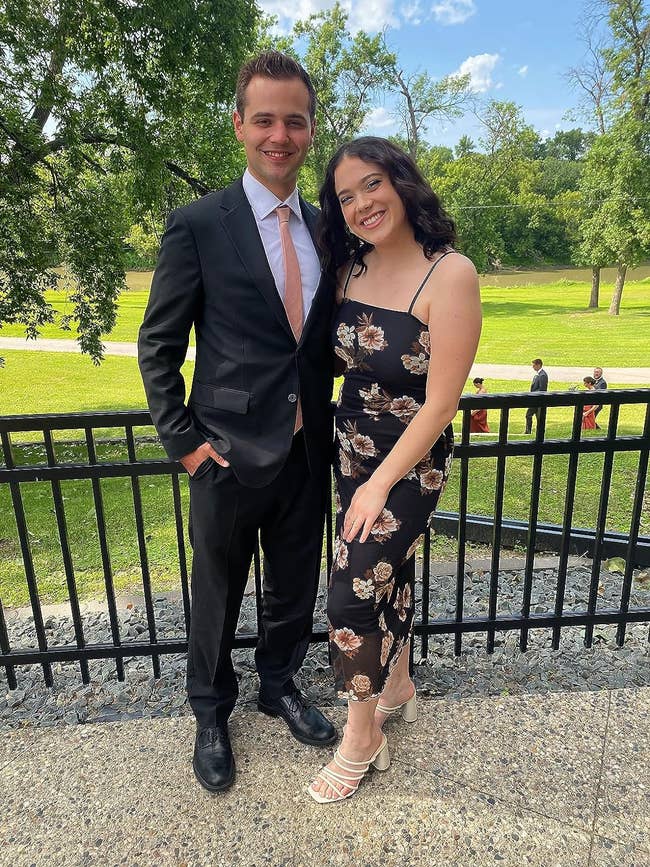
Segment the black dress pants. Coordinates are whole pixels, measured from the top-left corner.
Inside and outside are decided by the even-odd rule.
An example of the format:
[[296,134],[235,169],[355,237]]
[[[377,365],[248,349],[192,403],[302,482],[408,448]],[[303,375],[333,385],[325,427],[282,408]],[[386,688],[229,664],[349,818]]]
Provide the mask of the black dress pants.
[[537,424],[539,421],[540,411],[540,407],[529,407],[526,412],[526,422],[525,433],[530,434],[532,431],[532,421],[535,417]]
[[241,486],[230,467],[224,468],[212,461],[201,466],[190,480],[190,539],[193,547],[191,624],[189,640],[187,678],[188,699],[201,728],[227,720],[234,707],[239,692],[231,657],[232,644],[258,533],[264,557],[262,628],[255,655],[261,694],[270,700],[293,690],[293,676],[302,665],[309,643],[320,570],[323,526],[329,473],[325,466],[317,476],[309,472],[302,431],[295,435],[287,462],[271,484],[261,489]]

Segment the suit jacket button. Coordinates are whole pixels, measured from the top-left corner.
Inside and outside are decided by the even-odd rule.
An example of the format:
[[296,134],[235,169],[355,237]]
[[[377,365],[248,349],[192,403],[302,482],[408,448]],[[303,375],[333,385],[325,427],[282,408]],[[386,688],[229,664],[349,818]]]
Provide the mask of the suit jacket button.
[[297,400],[297,395],[294,393],[290,393],[288,396],[288,401],[292,403],[295,403]]

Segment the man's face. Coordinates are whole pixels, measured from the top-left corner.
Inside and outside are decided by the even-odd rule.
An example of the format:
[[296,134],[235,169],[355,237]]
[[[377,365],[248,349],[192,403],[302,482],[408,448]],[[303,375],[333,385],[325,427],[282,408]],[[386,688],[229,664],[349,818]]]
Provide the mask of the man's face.
[[260,76],[254,76],[246,89],[243,119],[236,110],[233,115],[236,138],[245,145],[248,169],[253,176],[282,200],[286,199],[295,187],[298,172],[305,160],[314,135],[314,126],[309,117],[309,93],[304,83],[298,78],[275,80]]
[[540,364],[536,362],[532,362],[532,366],[535,371],[537,371],[541,369],[541,365]]
[[599,379],[602,375],[602,369],[598,368],[594,368],[593,372],[593,376],[595,379]]

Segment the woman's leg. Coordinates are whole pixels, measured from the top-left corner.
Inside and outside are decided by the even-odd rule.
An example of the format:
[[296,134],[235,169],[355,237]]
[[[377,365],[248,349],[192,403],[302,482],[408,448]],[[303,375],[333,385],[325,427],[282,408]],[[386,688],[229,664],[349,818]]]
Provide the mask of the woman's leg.
[[[403,648],[398,659],[387,680],[379,701],[384,707],[397,707],[407,702],[413,695],[415,691],[415,686],[410,676],[409,668],[410,648],[411,638]],[[389,715],[377,710],[375,716],[377,725],[381,728]]]
[[[376,699],[365,701],[348,701],[348,718],[344,730],[343,738],[339,747],[340,754],[350,762],[366,762],[378,749],[382,741],[382,731],[375,719]],[[344,796],[357,786],[357,780],[351,779],[351,786],[346,786],[342,783],[338,783],[339,792],[334,789],[324,780],[317,777],[312,784],[312,788],[326,798],[336,798]],[[334,773],[342,777],[346,776],[346,772],[332,760],[327,767]]]

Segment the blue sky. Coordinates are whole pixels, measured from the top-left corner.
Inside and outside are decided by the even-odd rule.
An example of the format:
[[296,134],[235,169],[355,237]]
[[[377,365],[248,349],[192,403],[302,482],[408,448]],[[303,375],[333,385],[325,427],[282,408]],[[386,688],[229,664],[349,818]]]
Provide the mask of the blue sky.
[[[348,0],[341,4],[348,10],[352,27],[372,32],[385,28],[388,45],[396,52],[405,72],[425,70],[437,78],[458,71],[470,71],[477,99],[486,102],[491,99],[512,100],[522,107],[525,119],[545,137],[553,135],[556,129],[588,125],[581,116],[566,116],[578,106],[578,95],[562,77],[571,66],[579,64],[585,50],[579,35],[579,23],[584,14],[584,0],[427,0]],[[302,18],[333,4],[328,0],[297,0],[289,6],[296,12],[294,17],[286,13],[287,0],[262,0],[261,7],[279,17],[281,29],[288,30],[294,18]],[[476,140],[481,136],[480,125],[470,112],[446,128],[432,124],[427,135],[431,142],[453,146],[462,134],[468,133]],[[391,121],[391,103],[388,99],[374,111],[366,131],[387,136],[398,129]]]

